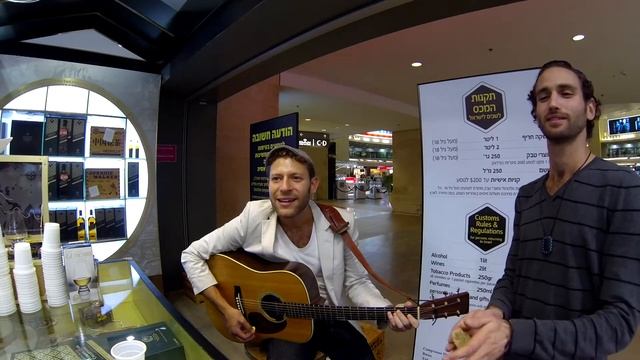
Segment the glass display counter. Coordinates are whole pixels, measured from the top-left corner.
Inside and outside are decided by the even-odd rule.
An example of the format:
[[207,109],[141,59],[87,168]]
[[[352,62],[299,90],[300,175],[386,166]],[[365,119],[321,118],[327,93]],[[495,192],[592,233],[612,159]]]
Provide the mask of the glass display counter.
[[100,293],[102,301],[98,302],[77,304],[50,309],[43,300],[43,310],[32,314],[24,314],[19,311],[9,316],[0,317],[0,359],[111,359],[109,352],[111,345],[132,335],[147,344],[146,359],[227,359],[190,324],[179,313],[155,287],[138,266],[132,260],[116,260],[101,263],[98,268]]

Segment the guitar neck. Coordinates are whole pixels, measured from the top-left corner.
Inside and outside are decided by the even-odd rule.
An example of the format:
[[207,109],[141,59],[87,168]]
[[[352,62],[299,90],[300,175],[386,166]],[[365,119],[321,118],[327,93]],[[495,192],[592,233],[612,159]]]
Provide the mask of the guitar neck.
[[[378,307],[337,306],[322,305],[285,303],[273,304],[274,310],[282,313],[291,318],[330,320],[387,320],[387,312],[396,310],[394,306]],[[418,309],[414,308],[398,308],[406,315],[410,314],[417,318]]]

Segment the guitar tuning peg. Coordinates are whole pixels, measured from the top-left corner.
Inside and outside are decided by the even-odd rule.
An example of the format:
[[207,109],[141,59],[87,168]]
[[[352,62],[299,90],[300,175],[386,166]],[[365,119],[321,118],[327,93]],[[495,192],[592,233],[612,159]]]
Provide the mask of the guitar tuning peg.
[[456,311],[458,318],[461,314],[460,310],[456,310]]

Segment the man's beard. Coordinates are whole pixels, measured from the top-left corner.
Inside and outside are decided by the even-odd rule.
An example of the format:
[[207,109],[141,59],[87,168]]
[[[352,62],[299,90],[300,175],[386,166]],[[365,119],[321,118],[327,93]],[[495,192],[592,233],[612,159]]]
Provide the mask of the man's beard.
[[538,126],[543,134],[547,139],[548,142],[556,144],[560,144],[569,143],[573,141],[585,130],[588,120],[584,123],[570,123],[568,127],[563,131],[559,132],[547,129],[545,126],[541,125],[541,121],[538,121]]

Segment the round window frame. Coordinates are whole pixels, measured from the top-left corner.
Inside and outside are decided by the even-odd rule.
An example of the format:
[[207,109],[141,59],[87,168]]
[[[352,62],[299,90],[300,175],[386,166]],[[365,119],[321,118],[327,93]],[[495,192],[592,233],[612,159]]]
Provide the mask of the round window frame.
[[[18,97],[26,93],[43,87],[63,85],[64,86],[73,86],[94,92],[108,100],[122,112],[127,120],[131,123],[137,133],[144,151],[147,156],[144,160],[149,180],[142,213],[139,221],[132,233],[116,248],[107,256],[104,257],[105,260],[120,252],[126,251],[133,246],[139,237],[142,231],[141,223],[149,216],[150,210],[150,195],[155,187],[154,183],[155,179],[155,173],[148,163],[150,152],[146,139],[141,134],[138,130],[138,126],[132,112],[124,103],[102,87],[93,83],[83,80],[71,78],[48,78],[35,81],[25,84],[10,92],[0,99],[0,109],[4,109],[5,106]],[[100,244],[114,243],[122,240],[115,240],[114,241],[96,242],[90,244]]]

